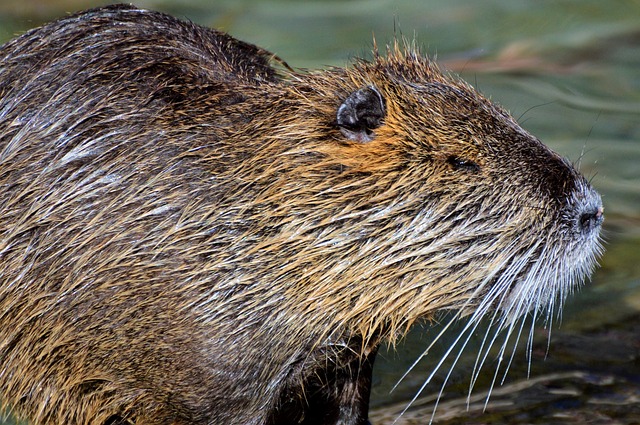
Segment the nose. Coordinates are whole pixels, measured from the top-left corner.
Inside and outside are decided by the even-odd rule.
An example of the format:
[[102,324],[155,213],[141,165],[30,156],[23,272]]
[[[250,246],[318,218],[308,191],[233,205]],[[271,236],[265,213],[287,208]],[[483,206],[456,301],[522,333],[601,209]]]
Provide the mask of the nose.
[[586,207],[584,211],[579,215],[578,220],[578,225],[581,231],[587,233],[591,232],[599,227],[602,223],[604,219],[603,208],[600,204],[596,206],[590,206]]

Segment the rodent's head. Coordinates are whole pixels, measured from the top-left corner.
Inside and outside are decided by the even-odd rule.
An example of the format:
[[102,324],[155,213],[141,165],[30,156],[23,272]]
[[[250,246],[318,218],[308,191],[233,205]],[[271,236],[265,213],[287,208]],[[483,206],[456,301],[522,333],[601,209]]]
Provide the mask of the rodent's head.
[[306,76],[295,89],[304,101],[294,122],[282,126],[290,135],[298,135],[300,142],[286,153],[295,164],[281,193],[295,194],[285,204],[297,206],[288,212],[290,240],[304,236],[303,264],[304,275],[290,291],[299,301],[321,298],[329,311],[341,311],[333,323],[347,324],[366,337],[382,333],[391,338],[419,318],[428,317],[438,310],[459,309],[480,318],[489,311],[499,310],[502,318],[512,320],[531,310],[553,311],[558,294],[561,299],[591,272],[600,249],[599,230],[603,216],[600,197],[574,167],[521,128],[507,112],[488,101],[467,84],[442,74],[429,59],[394,49],[384,58],[378,56],[371,62],[358,62],[351,68]]

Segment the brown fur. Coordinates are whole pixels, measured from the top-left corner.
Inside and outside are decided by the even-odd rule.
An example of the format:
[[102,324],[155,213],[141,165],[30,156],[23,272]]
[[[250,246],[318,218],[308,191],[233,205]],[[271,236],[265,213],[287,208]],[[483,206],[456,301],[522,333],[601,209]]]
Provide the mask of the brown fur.
[[[75,15],[34,30],[6,44],[0,52],[0,383],[2,399],[34,424],[111,423],[162,424],[365,423],[372,363],[379,343],[399,338],[412,324],[447,309],[497,308],[520,316],[526,308],[511,309],[515,301],[537,294],[538,302],[526,304],[537,311],[584,277],[593,262],[602,213],[599,198],[572,166],[521,129],[509,115],[462,82],[441,73],[434,64],[413,50],[391,47],[387,54],[343,68],[301,74],[278,66],[271,54],[218,32],[155,13],[120,5]],[[347,97],[365,87],[360,97],[383,96],[384,118],[365,130],[348,128],[335,116]]]

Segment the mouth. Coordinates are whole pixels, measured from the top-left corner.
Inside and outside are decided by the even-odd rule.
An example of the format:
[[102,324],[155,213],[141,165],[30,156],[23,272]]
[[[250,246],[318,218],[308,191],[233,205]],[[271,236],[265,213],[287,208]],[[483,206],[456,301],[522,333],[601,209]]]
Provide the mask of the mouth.
[[[546,329],[552,329],[554,320],[560,320],[563,305],[567,297],[589,277],[597,264],[597,259],[602,253],[599,232],[603,219],[603,209],[596,192],[591,199],[583,199],[575,219],[580,233],[575,233],[566,226],[559,226],[544,237],[539,238],[535,243],[523,252],[503,253],[506,259],[501,269],[486,277],[467,304],[454,315],[453,319],[426,349],[409,370],[415,366],[447,331],[451,323],[464,316],[467,320],[446,352],[405,409],[409,408],[417,399],[449,357],[453,357],[436,400],[433,411],[434,415],[445,387],[470,340],[479,332],[481,340],[472,374],[468,393],[470,397],[482,370],[491,367],[493,378],[486,397],[487,404],[494,386],[503,382],[514,358],[520,341],[526,341],[527,359],[531,364],[535,326],[541,318]],[[495,353],[496,361],[489,360]],[[557,239],[559,233],[565,239]]]

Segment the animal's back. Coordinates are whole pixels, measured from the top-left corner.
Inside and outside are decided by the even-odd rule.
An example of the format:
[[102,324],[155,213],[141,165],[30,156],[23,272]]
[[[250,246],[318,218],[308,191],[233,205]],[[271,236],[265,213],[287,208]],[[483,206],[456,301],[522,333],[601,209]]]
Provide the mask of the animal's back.
[[[70,17],[8,43],[0,51],[0,299],[0,358],[3,365],[1,384],[18,408],[22,403],[42,409],[36,417],[42,423],[101,423],[112,417],[156,417],[158,423],[186,420],[198,423],[209,407],[226,403],[208,392],[217,373],[234,373],[233,359],[218,355],[213,366],[204,347],[211,345],[211,334],[203,335],[198,303],[214,295],[210,280],[203,280],[211,252],[221,255],[226,229],[211,228],[245,182],[229,180],[224,173],[240,164],[243,148],[225,149],[220,134],[239,125],[232,111],[250,95],[260,96],[259,86],[277,81],[268,53],[218,32],[127,6],[114,6]],[[207,328],[215,335],[233,335],[233,329],[216,329],[215,323]],[[254,379],[251,369],[234,376],[238,381]],[[214,342],[233,350],[234,338]],[[239,395],[248,405],[260,403],[259,396],[248,400],[245,393]],[[177,406],[175,411],[163,413],[165,402]],[[234,388],[218,388],[232,400]],[[136,405],[160,412],[135,412]],[[69,417],[79,411],[88,412],[88,417]],[[195,128],[201,134],[197,141],[192,135]],[[235,417],[236,421],[260,420]]]

